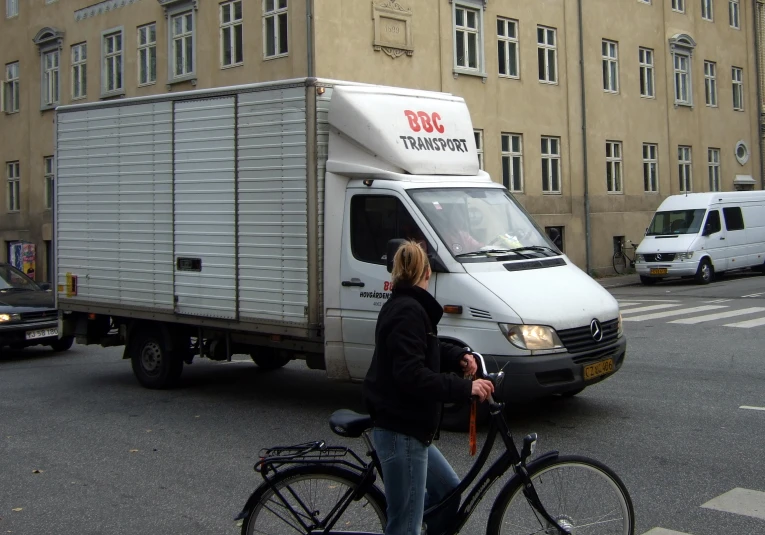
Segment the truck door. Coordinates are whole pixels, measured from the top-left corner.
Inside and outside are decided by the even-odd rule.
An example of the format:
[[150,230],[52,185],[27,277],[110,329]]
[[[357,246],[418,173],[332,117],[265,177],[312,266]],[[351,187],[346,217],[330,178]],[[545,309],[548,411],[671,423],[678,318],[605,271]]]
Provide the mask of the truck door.
[[235,219],[236,207],[235,184],[235,101],[233,97],[174,102],[174,115],[173,184],[174,250],[174,276],[175,312],[182,314],[231,319],[236,318],[236,236]]
[[720,213],[718,209],[711,209],[708,213],[703,229],[704,238],[703,247],[709,254],[712,260],[715,271],[725,271],[728,267],[728,251],[726,239],[726,230],[722,227]]
[[[412,238],[424,244],[430,252],[432,243],[400,199],[394,192],[375,192],[367,190],[348,190],[345,204],[351,208],[346,210],[342,243],[340,303],[342,310],[342,328],[347,366],[352,379],[364,379],[373,355],[375,328],[379,310],[390,295],[390,276],[386,268],[386,249],[388,240],[396,238]],[[435,296],[436,277],[431,277],[429,291]]]

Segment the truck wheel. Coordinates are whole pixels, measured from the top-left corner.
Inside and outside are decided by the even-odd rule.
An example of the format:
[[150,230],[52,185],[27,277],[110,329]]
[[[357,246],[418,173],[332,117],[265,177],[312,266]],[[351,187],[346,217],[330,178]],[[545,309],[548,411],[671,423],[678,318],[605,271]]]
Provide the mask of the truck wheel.
[[56,352],[61,352],[69,350],[72,346],[74,342],[74,336],[68,336],[57,340],[50,344],[51,348]]
[[696,282],[700,284],[708,284],[713,281],[714,275],[714,269],[711,264],[710,260],[708,258],[704,258],[701,262],[696,273],[695,278]]
[[142,386],[152,389],[161,389],[175,386],[183,370],[183,360],[168,352],[161,336],[152,332],[138,333],[131,344],[130,355],[134,375]]
[[267,347],[261,347],[252,352],[250,355],[252,359],[258,367],[264,371],[270,371],[282,368],[292,359],[288,356],[281,355],[278,349]]
[[[462,404],[444,404],[441,424],[441,428],[446,431],[465,432],[469,432],[470,414],[470,403],[464,403]],[[482,425],[488,420],[489,414],[489,408],[487,403],[478,403],[477,408],[476,421],[477,425]]]
[[652,285],[658,282],[659,279],[647,276],[640,275],[640,280],[643,285]]

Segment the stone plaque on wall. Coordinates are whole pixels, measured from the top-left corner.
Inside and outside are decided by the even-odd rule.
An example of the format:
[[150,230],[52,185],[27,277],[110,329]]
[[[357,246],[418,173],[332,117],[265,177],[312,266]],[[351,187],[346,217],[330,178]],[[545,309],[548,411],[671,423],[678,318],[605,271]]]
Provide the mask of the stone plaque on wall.
[[411,56],[414,51],[411,26],[412,18],[412,9],[403,7],[399,2],[392,0],[372,3],[374,27],[374,37],[373,46],[376,51],[381,51],[393,58],[396,58],[405,54]]

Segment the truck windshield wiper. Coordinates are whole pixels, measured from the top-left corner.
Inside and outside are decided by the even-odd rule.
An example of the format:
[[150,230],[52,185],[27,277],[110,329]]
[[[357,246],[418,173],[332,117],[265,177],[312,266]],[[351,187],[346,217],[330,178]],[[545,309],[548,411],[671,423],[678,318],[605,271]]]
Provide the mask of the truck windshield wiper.
[[481,250],[455,255],[455,258],[471,257],[478,256],[485,256],[489,254],[501,254],[499,255],[510,253],[525,257],[525,255],[523,255],[519,252],[511,249],[497,248],[492,249],[487,249]]
[[530,251],[547,251],[551,252],[555,255],[561,254],[559,252],[547,246],[538,246],[527,246],[510,249],[509,252]]

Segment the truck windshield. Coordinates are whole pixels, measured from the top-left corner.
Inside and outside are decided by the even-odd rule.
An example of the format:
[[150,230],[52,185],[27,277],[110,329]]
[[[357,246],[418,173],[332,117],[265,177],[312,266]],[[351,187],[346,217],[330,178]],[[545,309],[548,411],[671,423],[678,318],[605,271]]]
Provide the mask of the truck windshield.
[[691,234],[696,234],[700,231],[706,211],[705,209],[689,209],[687,210],[661,211],[655,214],[646,234],[648,236],[668,235]]
[[511,256],[525,258],[556,256],[561,254],[554,245],[532,221],[519,204],[505,190],[497,188],[450,189],[415,189],[407,191],[418,207],[455,258],[485,258]]
[[0,291],[19,290],[38,290],[40,289],[34,281],[14,267],[7,264],[2,264],[0,267]]

